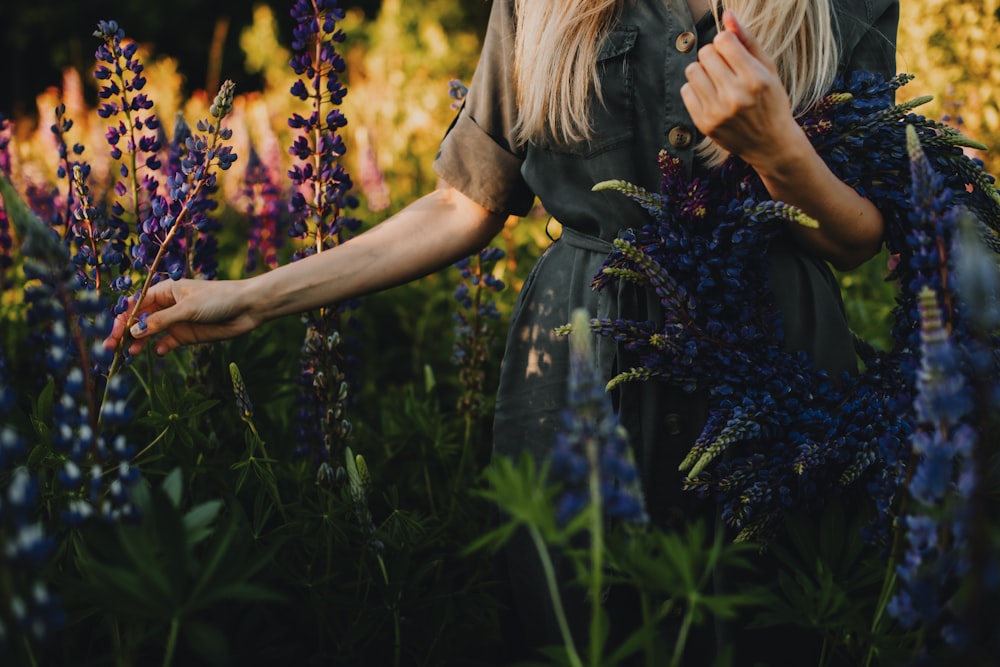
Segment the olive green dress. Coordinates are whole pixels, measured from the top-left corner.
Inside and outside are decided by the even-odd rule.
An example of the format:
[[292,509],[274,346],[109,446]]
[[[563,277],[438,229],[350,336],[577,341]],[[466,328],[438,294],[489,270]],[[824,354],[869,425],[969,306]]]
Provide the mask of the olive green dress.
[[[604,103],[592,105],[593,139],[567,146],[543,141],[516,147],[510,133],[516,114],[512,67],[513,29],[512,0],[495,0],[481,58],[463,106],[442,143],[434,168],[443,180],[492,211],[523,216],[537,198],[562,227],[561,236],[542,255],[524,284],[512,317],[502,369],[494,425],[494,453],[515,456],[526,450],[541,459],[549,454],[567,397],[568,350],[565,338],[554,336],[553,329],[568,322],[573,309],[584,308],[594,316],[658,320],[659,302],[642,289],[630,285],[593,291],[590,284],[611,250],[610,242],[626,229],[638,229],[649,221],[647,212],[617,192],[591,192],[594,183],[619,178],[657,191],[661,180],[656,153],[663,147],[682,159],[689,170],[696,168],[694,149],[700,138],[686,111],[679,92],[685,66],[696,60],[698,47],[711,41],[717,30],[711,14],[694,20],[684,0],[629,0],[598,55]],[[704,424],[705,406],[698,399],[652,381],[623,386],[611,398],[633,442],[651,518],[666,527],[700,510],[681,490],[677,464]],[[780,240],[770,248],[771,284],[784,320],[786,346],[808,352],[819,365],[835,373],[857,369],[837,284],[825,263]],[[895,40],[898,17],[898,0],[835,0],[842,69],[861,69],[889,74],[895,72]],[[522,619],[528,643],[559,642],[533,552],[514,547],[507,551],[516,618]],[[611,341],[598,339],[598,362],[607,376],[633,365]]]

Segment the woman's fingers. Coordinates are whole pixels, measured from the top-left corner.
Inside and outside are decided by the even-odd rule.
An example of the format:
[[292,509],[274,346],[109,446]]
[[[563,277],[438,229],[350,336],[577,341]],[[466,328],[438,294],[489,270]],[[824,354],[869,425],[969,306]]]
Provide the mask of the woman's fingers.
[[723,13],[722,19],[724,30],[723,34],[729,34],[737,37],[739,42],[753,58],[773,69],[773,63],[769,55],[764,52],[756,38],[744,29],[734,12],[726,9]]

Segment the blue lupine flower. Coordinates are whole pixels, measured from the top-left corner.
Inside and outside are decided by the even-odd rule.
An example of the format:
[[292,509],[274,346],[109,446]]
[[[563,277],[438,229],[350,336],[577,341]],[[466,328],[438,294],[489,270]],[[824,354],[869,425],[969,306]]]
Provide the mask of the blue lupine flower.
[[[885,521],[871,528],[871,539],[884,539],[909,456],[909,446],[918,408],[960,412],[967,397],[943,380],[915,406],[914,400],[920,357],[917,294],[925,285],[941,291],[952,268],[950,256],[958,205],[979,216],[978,231],[992,249],[999,249],[1000,198],[979,165],[965,157],[960,146],[971,144],[954,131],[911,113],[917,102],[893,105],[894,92],[911,78],[904,75],[887,80],[866,73],[853,74],[800,119],[806,134],[836,175],[877,204],[887,223],[887,245],[900,259],[894,272],[902,288],[892,333],[897,345],[885,353],[857,341],[865,372],[833,379],[804,356],[783,349],[782,322],[767,285],[766,245],[789,224],[817,224],[792,207],[773,201],[754,172],[736,157],[710,173],[689,179],[678,160],[664,151],[659,159],[664,183],[659,194],[617,180],[596,187],[622,191],[652,215],[648,226],[622,234],[593,286],[604,290],[613,281],[626,280],[649,289],[662,303],[661,324],[623,319],[594,322],[593,331],[613,339],[637,358],[636,366],[611,379],[610,384],[655,378],[690,391],[699,388],[709,397],[709,419],[686,464],[685,488],[722,503],[722,517],[745,537],[769,532],[786,507],[821,503],[835,488],[863,483]],[[947,167],[944,177],[925,167],[904,139],[908,125],[933,154],[935,165]],[[967,341],[966,314],[958,298],[949,297],[952,333]],[[917,479],[929,495],[935,493],[939,481],[929,470]],[[981,353],[977,358],[996,376],[997,356]]]
[[40,508],[40,494],[37,480],[27,469],[18,464],[27,450],[27,443],[11,419],[16,398],[9,381],[5,358],[0,354],[0,577],[5,583],[5,594],[0,600],[0,654],[4,653],[12,632],[16,627],[33,643],[45,640],[51,632],[64,624],[64,616],[58,601],[40,577],[40,571],[46,564],[55,547],[55,540],[48,534],[37,516]]
[[278,252],[283,245],[282,233],[285,225],[279,202],[281,191],[271,170],[262,163],[256,151],[251,149],[248,160],[244,191],[247,204],[247,211],[249,226],[246,271],[251,273],[256,270],[258,260],[261,260],[266,268],[272,269],[278,267]]
[[459,380],[463,391],[456,404],[460,413],[471,415],[476,413],[482,405],[482,394],[486,375],[484,367],[488,360],[488,352],[495,335],[495,323],[501,316],[495,304],[489,297],[490,293],[502,291],[506,285],[494,275],[495,266],[506,255],[502,249],[490,246],[483,249],[477,254],[458,261],[454,266],[460,270],[460,281],[452,295],[459,305],[459,309],[454,313],[456,341],[453,352],[453,362],[459,366]]
[[200,120],[196,125],[197,133],[192,133],[184,118],[178,117],[166,164],[166,193],[151,195],[148,213],[143,216],[137,229],[139,242],[131,247],[133,267],[145,273],[147,286],[167,278],[175,280],[184,277],[215,278],[217,268],[217,242],[215,232],[220,226],[209,214],[218,207],[212,196],[217,190],[217,170],[229,170],[237,156],[226,142],[232,138],[232,130],[222,126],[222,121],[232,108],[235,87],[231,81],[225,81],[210,108],[211,120]]
[[591,502],[589,482],[592,474],[598,474],[601,502],[605,516],[629,522],[644,522],[648,520],[627,433],[618,423],[598,367],[594,359],[588,315],[583,310],[573,313],[570,346],[567,406],[563,414],[563,427],[558,434],[552,458],[551,478],[563,485],[563,492],[557,503],[557,519],[564,524]]
[[[359,203],[350,192],[353,186],[351,179],[341,163],[346,147],[339,132],[348,122],[338,108],[347,91],[339,77],[346,65],[334,46],[345,38],[337,23],[346,16],[335,0],[297,0],[290,11],[296,25],[293,30],[291,68],[300,77],[291,88],[291,95],[311,105],[307,118],[297,113],[290,117],[288,126],[297,132],[288,153],[297,159],[288,173],[293,185],[289,208],[291,215],[289,235],[303,241],[293,255],[293,261],[341,245],[360,225],[360,221],[346,214]],[[356,363],[347,343],[343,344],[340,332],[346,316],[355,303],[346,302],[307,314],[308,327],[302,351],[298,427],[301,453],[310,452],[317,461],[340,467],[342,451],[351,432],[351,424],[345,415],[351,395],[347,374]]]
[[907,548],[898,567],[900,590],[888,610],[907,628],[920,624],[941,629],[947,642],[955,644],[968,636],[955,630],[945,619],[961,616],[962,610],[954,603],[946,605],[969,568],[968,524],[973,490],[977,483],[977,472],[973,464],[975,444],[978,436],[968,422],[974,411],[974,406],[956,347],[946,327],[936,293],[926,285],[918,296],[921,321],[921,364],[918,372],[915,412],[920,428],[912,437],[914,468],[907,491],[915,501],[904,521]]
[[[124,283],[113,280],[116,276],[126,274],[130,267],[125,244],[129,234],[126,215],[137,223],[148,214],[150,200],[159,186],[157,175],[160,165],[157,154],[161,147],[158,132],[161,122],[151,110],[154,104],[142,90],[146,82],[141,61],[135,57],[138,46],[135,42],[125,40],[125,33],[115,21],[99,21],[97,30],[93,34],[102,41],[95,54],[97,65],[94,74],[101,84],[98,97],[104,101],[98,111],[98,115],[111,121],[105,135],[113,159],[120,160],[119,179],[113,188],[118,198],[113,202],[102,238],[106,243],[101,252],[103,261],[112,272],[112,287],[125,287]],[[126,211],[128,203],[132,209]]]

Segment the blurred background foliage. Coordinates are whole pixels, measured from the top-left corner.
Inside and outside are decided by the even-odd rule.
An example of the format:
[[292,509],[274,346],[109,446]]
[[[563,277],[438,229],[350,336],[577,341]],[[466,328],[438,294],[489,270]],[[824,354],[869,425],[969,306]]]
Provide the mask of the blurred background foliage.
[[[92,78],[94,42],[90,28],[100,19],[115,18],[132,38],[141,41],[156,112],[168,124],[178,110],[190,118],[204,113],[219,80],[234,79],[239,92],[234,125],[238,154],[251,146],[271,164],[288,164],[289,131],[283,121],[292,110],[287,63],[291,22],[285,3],[250,3],[228,0],[205,4],[192,0],[167,3],[95,1],[91,2],[7,0],[1,10],[0,44],[7,67],[0,68],[0,110],[16,120],[18,160],[25,182],[49,180],[56,167],[48,128],[60,96],[77,124],[75,131],[86,145],[99,146],[104,126],[84,110],[95,105],[96,87]],[[342,107],[350,123],[344,132],[349,151],[344,160],[364,203],[360,217],[371,225],[435,186],[431,158],[454,113],[447,96],[449,79],[470,79],[490,8],[489,1],[428,0],[417,4],[394,0],[357,0],[343,5],[350,8],[345,22],[348,95]],[[934,100],[917,110],[924,115],[946,120],[991,149],[977,153],[990,173],[1000,173],[1000,68],[995,67],[1000,30],[1000,0],[902,0],[897,68],[917,77],[899,93],[903,99],[932,94]],[[888,320],[894,287],[883,282],[888,257],[881,256],[841,278],[849,317],[856,331],[878,346],[888,346]],[[518,287],[518,265],[527,266],[547,243],[542,218],[510,226],[503,242],[508,253],[508,283]],[[439,276],[400,289],[401,303],[424,299],[425,315],[440,305],[433,300]],[[396,345],[409,340],[416,350],[426,341],[421,318],[395,312],[401,327]],[[238,209],[242,170],[230,170],[230,203]],[[243,272],[238,262],[222,269],[222,276],[236,277]],[[99,178],[100,155],[90,155]],[[412,363],[390,367],[416,371]]]

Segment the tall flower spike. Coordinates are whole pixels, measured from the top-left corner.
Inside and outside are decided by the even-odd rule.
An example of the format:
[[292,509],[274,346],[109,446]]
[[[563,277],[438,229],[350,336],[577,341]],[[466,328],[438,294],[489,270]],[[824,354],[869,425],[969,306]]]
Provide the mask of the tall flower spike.
[[909,487],[910,496],[916,501],[902,523],[907,547],[897,568],[900,580],[900,590],[889,606],[889,612],[907,628],[919,623],[944,635],[946,641],[960,639],[963,635],[946,631],[948,619],[962,616],[961,606],[950,599],[969,567],[969,496],[977,474],[973,464],[973,452],[978,435],[967,422],[973,410],[972,398],[960,365],[959,354],[944,323],[936,294],[925,286],[919,296],[921,323],[921,367],[918,375],[915,411],[921,427],[913,436],[914,469]]
[[[148,214],[142,220],[138,230],[139,242],[132,247],[133,267],[145,274],[142,289],[133,307],[133,312],[138,312],[146,293],[151,285],[165,278],[176,279],[199,276],[209,278],[215,277],[215,241],[211,231],[217,223],[208,215],[217,206],[209,195],[217,190],[217,170],[228,170],[238,157],[227,143],[232,138],[232,130],[222,126],[222,122],[231,108],[233,97],[233,83],[227,80],[222,86],[211,107],[212,119],[199,120],[196,126],[197,133],[186,137],[183,148],[171,156],[170,172],[166,182],[166,195],[153,195]],[[116,312],[120,312],[123,305],[121,301]],[[182,123],[177,128],[188,127]]]
[[232,362],[229,365],[230,374],[237,406],[240,417],[244,422],[251,423],[253,419],[253,406],[248,392],[240,371],[236,363]]
[[129,388],[126,375],[113,375],[109,378],[97,370],[108,368],[111,355],[102,345],[112,326],[108,306],[96,291],[79,287],[65,248],[26,207],[6,180],[0,178],[0,192],[24,241],[25,275],[29,282],[24,291],[30,322],[38,331],[45,356],[45,373],[54,380],[51,439],[52,448],[63,463],[61,500],[65,505],[62,518],[72,524],[94,517],[112,521],[134,517],[137,513],[129,498],[130,486],[138,479],[138,471],[127,463],[134,452],[120,430],[132,418],[126,398]]
[[475,415],[481,405],[485,374],[484,367],[493,335],[492,324],[501,317],[495,304],[489,297],[489,292],[500,292],[505,286],[502,280],[493,275],[494,266],[505,256],[504,250],[494,247],[487,247],[474,256],[465,258],[455,264],[460,271],[461,279],[454,293],[454,297],[461,307],[454,314],[456,339],[453,360],[459,367],[459,377],[463,392],[458,401],[458,411],[462,414]]
[[[757,175],[737,158],[693,179],[666,151],[659,156],[664,187],[655,194],[621,181],[609,181],[596,187],[619,190],[651,213],[649,224],[621,234],[593,287],[615,289],[614,281],[633,281],[653,291],[663,309],[657,324],[631,319],[627,313],[598,322],[595,331],[614,340],[627,364],[612,384],[653,379],[687,390],[699,388],[707,398],[709,418],[686,464],[695,470],[682,483],[701,497],[722,503],[722,518],[744,535],[768,535],[787,507],[823,503],[829,492],[848,484],[863,484],[885,520],[871,530],[872,539],[885,539],[906,467],[914,425],[914,396],[920,352],[917,294],[925,284],[940,294],[953,337],[968,342],[969,315],[955,296],[950,259],[957,204],[977,214],[987,239],[1000,227],[1000,204],[991,180],[960,148],[970,142],[911,112],[922,100],[894,105],[893,94],[909,77],[884,78],[863,73],[836,82],[830,96],[800,119],[817,151],[838,177],[878,205],[887,221],[887,246],[901,258],[895,274],[902,284],[893,329],[894,347],[889,353],[865,352],[865,372],[835,379],[802,354],[785,348],[782,319],[768,284],[767,248],[772,238],[787,233],[788,222],[814,225],[796,211],[773,201]],[[753,405],[752,413],[731,423],[734,406]],[[997,355],[979,354],[996,373]]]
[[244,196],[249,226],[247,254],[245,271],[252,274],[258,269],[258,262],[262,262],[265,268],[274,269],[279,265],[278,252],[283,244],[282,232],[285,224],[282,214],[280,200],[281,191],[272,172],[261,160],[257,152],[251,149],[248,159],[246,175],[244,182]]
[[[346,37],[336,24],[346,15],[335,0],[297,0],[290,12],[294,20],[292,69],[299,77],[291,87],[290,94],[309,105],[308,117],[294,112],[288,122],[296,136],[289,150],[295,161],[288,174],[294,186],[289,208],[292,218],[289,234],[303,241],[293,256],[293,261],[340,245],[361,223],[345,214],[359,203],[350,193],[353,183],[340,161],[347,149],[339,132],[348,122],[338,108],[347,91],[339,77],[346,65],[334,47]],[[341,338],[344,315],[353,303],[341,303],[305,315],[308,326],[303,347],[299,425],[302,450],[311,450],[316,461],[332,468],[340,466],[341,456],[351,432],[351,424],[345,415],[351,394],[345,373],[354,362]],[[324,475],[323,480],[335,478]]]
[[359,221],[345,216],[345,211],[357,206],[357,201],[349,193],[353,183],[340,161],[346,150],[340,131],[348,122],[338,108],[347,91],[338,76],[344,71],[345,63],[334,47],[346,38],[335,24],[345,16],[335,0],[297,0],[290,13],[296,21],[292,46],[296,53],[291,60],[292,70],[300,77],[291,88],[291,94],[311,106],[308,118],[293,113],[288,125],[299,133],[289,151],[298,161],[288,173],[295,187],[290,206],[294,219],[291,232],[292,236],[308,241],[298,255],[308,255],[340,244],[349,232],[358,229]]
[[157,131],[160,126],[159,119],[151,110],[154,104],[143,91],[147,80],[143,75],[144,67],[136,55],[139,46],[133,41],[126,41],[124,32],[115,21],[100,21],[94,35],[102,41],[95,54],[97,65],[93,76],[101,83],[98,95],[102,102],[98,110],[98,116],[112,121],[105,135],[112,159],[118,161],[118,180],[113,188],[117,197],[111,209],[114,223],[124,225],[127,218],[135,225],[143,218],[150,204],[150,196],[157,188],[156,174],[161,166],[158,154],[161,148]]
[[[598,474],[602,508],[607,516],[631,522],[646,522],[645,505],[627,435],[615,416],[598,367],[595,362],[589,316],[581,309],[573,313],[569,337],[570,363],[568,383],[567,406],[563,414],[563,428],[558,434],[552,460],[552,478],[563,484],[564,492],[557,502],[557,517],[561,523],[567,522],[590,503],[590,475]],[[596,464],[597,470],[593,470],[592,463]]]

